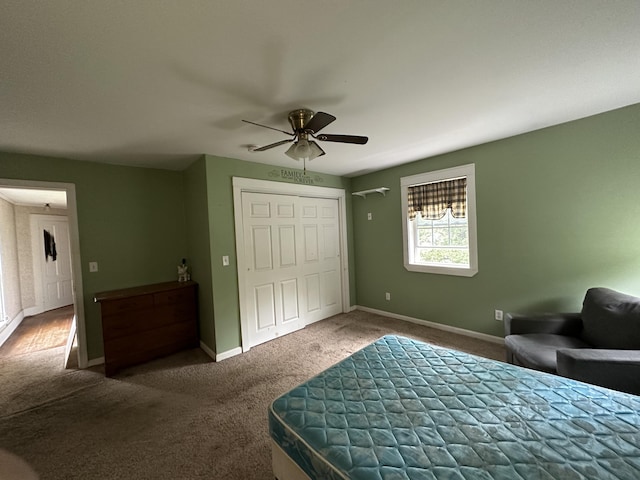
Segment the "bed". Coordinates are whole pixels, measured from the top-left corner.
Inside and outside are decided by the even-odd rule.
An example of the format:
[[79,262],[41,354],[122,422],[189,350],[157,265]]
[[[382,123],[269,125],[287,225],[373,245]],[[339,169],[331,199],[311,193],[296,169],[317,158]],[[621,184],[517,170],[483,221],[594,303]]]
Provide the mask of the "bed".
[[270,405],[269,418],[274,474],[279,480],[330,479],[495,480],[610,479],[638,480],[640,475],[640,397],[622,393],[397,336],[385,336],[278,398]]

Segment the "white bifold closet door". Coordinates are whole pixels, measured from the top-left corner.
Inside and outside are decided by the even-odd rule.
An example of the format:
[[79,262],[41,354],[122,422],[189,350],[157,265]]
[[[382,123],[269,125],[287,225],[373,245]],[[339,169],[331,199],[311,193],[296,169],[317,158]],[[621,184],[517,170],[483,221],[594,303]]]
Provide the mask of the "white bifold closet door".
[[242,192],[244,248],[245,262],[247,268],[245,277],[246,309],[249,327],[248,338],[251,347],[301,328],[308,324],[342,312],[342,297],[338,203],[336,199],[311,198],[285,195]]

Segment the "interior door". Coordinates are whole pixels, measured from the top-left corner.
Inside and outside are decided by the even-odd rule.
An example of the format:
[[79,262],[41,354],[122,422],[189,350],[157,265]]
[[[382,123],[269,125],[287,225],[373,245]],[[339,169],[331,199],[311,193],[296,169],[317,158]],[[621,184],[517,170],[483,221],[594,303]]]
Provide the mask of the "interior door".
[[300,225],[298,219],[298,198],[294,196],[265,194],[242,192],[243,230],[245,242],[246,283],[247,313],[249,326],[248,337],[251,347],[285,334],[292,332],[304,326],[300,313],[299,255],[298,248],[300,233]]
[[302,303],[302,314],[306,324],[321,320],[342,312],[342,293],[338,203],[338,199],[328,199],[300,197],[300,203],[302,234],[302,244],[301,275],[303,288]]
[[45,311],[73,304],[73,293],[68,220],[64,217],[40,217],[38,221],[39,243],[41,247],[39,254],[41,259],[43,288],[43,307]]

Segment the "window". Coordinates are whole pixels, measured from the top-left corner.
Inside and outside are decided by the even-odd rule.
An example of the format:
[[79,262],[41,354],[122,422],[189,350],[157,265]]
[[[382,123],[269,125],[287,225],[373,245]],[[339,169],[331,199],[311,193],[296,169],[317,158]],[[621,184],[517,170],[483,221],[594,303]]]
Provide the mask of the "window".
[[478,272],[477,259],[475,201],[475,169],[473,164],[405,177],[401,178],[402,213],[403,217],[404,262],[405,268],[411,271],[466,276],[473,276]]

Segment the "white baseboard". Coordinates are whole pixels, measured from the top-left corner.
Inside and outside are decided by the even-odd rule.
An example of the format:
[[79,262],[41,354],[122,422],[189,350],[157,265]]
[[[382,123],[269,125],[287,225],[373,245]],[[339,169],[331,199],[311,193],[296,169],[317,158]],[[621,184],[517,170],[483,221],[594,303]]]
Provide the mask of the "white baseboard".
[[18,315],[8,322],[0,332],[0,347],[4,344],[15,330],[21,323],[25,317],[24,313],[22,310]]
[[91,367],[100,365],[104,364],[104,357],[97,357],[99,358],[89,359],[87,363],[87,367]]
[[216,355],[214,351],[212,350],[205,344],[201,341],[200,342],[200,348],[209,356],[215,361],[216,359]]
[[25,317],[32,316],[40,314],[44,312],[44,309],[40,306],[31,306],[33,307],[29,307],[24,310],[24,315]]
[[236,347],[236,348],[223,352],[220,353],[215,355],[215,361],[218,362],[232,357],[240,354],[244,352],[243,351],[241,347]]
[[355,309],[367,312],[422,325],[437,329],[470,337],[475,338],[497,344],[504,345],[504,338],[460,328],[407,316],[361,306],[356,306]]
[[215,361],[218,362],[232,357],[243,353],[242,347],[237,347],[228,351],[217,354],[214,351],[201,341],[200,342],[200,348],[209,356]]

